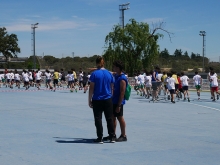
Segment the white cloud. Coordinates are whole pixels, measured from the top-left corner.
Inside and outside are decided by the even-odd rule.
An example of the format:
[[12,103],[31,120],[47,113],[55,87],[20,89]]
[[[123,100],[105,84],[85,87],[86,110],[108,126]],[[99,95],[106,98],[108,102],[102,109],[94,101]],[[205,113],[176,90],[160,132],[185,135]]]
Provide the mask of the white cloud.
[[89,29],[99,26],[95,23],[94,23],[86,21],[80,21],[62,20],[58,20],[58,18],[54,19],[53,17],[52,21],[40,21],[41,20],[35,21],[36,22],[26,19],[21,19],[18,21],[8,25],[9,26],[5,26],[9,32],[16,32],[21,31],[25,32],[26,31],[30,31],[31,29],[31,24],[32,24],[39,21],[38,30],[39,31],[46,31],[57,30],[74,29],[78,29],[85,28],[86,26],[86,30],[90,30]]

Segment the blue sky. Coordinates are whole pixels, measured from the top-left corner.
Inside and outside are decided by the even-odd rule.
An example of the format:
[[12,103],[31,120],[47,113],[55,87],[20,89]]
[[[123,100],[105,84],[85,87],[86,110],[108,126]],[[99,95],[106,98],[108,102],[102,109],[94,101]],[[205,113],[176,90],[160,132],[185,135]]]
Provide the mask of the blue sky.
[[[128,2],[123,0],[56,0],[46,0],[42,1],[30,0],[1,0],[0,11],[0,27],[6,27],[8,32],[17,34],[21,53],[17,56],[24,57],[32,55],[31,28],[31,24],[39,23],[36,33],[36,54],[40,56],[43,55],[52,55],[60,58],[63,56],[72,56],[72,51],[77,56],[90,56],[103,53],[104,41],[105,37],[112,29],[113,25],[118,24],[120,14],[119,9],[119,5]],[[161,22],[166,22],[164,28],[173,33],[172,42],[170,42],[168,35],[164,34],[164,38],[159,41],[161,51],[166,47],[171,55],[177,49],[181,49],[191,54],[191,52],[202,54],[202,38],[199,34],[199,31],[203,30],[207,32],[206,41],[206,56],[213,61],[219,61],[220,51],[220,23],[219,19],[220,13],[219,9],[220,4],[220,0],[211,1],[203,0],[186,0],[182,1],[166,0],[130,0],[130,9],[125,11],[125,25],[131,17],[140,22],[146,22],[151,25]]]

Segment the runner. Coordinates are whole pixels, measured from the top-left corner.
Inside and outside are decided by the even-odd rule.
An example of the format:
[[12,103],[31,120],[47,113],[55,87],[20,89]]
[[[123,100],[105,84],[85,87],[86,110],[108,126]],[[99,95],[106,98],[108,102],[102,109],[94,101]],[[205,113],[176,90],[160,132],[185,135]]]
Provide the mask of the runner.
[[188,102],[190,102],[188,88],[188,83],[189,79],[188,76],[186,76],[184,72],[181,72],[181,78],[180,79],[182,83],[182,88],[184,92],[184,101],[186,100],[186,96],[187,94],[187,98]]
[[200,91],[202,82],[202,78],[201,77],[198,73],[199,72],[195,72],[195,76],[193,78],[194,84],[197,91],[198,100],[200,100]]
[[210,77],[211,75],[210,76],[211,72],[214,72],[214,75],[212,75],[217,77],[217,74],[215,73],[213,68],[211,67],[209,67],[209,72],[207,76],[207,78],[210,83],[210,87],[211,99],[213,99],[213,95],[211,94],[213,94],[212,89],[212,85]]
[[215,92],[217,96],[217,101],[219,99],[219,95],[220,93],[218,91],[218,79],[213,69],[210,73],[210,80],[212,89],[212,93],[213,99],[212,101],[216,101],[215,96]]
[[24,83],[24,87],[26,88],[27,91],[29,88],[29,75],[27,71],[25,70],[23,74]]
[[167,76],[168,76],[167,79],[167,86],[171,96],[171,102],[174,103],[175,103],[175,97],[174,99],[175,89],[175,82],[176,82],[174,78],[172,77],[172,73],[168,73]]
[[49,70],[46,70],[45,74],[46,78],[46,85],[47,89],[49,86],[49,90],[50,88],[52,92],[53,88],[51,84],[51,80],[52,76]]
[[146,72],[145,81],[146,96],[147,99],[151,98],[150,97],[152,84],[151,81],[152,79],[149,72]]
[[74,76],[72,72],[73,71],[68,71],[67,77],[68,81],[68,85],[70,89],[70,92],[73,92],[73,88]]
[[20,88],[20,79],[21,81],[20,76],[18,72],[19,71],[15,71],[15,79],[16,85],[18,88],[19,90]]
[[59,74],[57,69],[55,69],[55,71],[53,75],[53,81],[54,89],[54,93],[56,91],[56,87],[58,84]]

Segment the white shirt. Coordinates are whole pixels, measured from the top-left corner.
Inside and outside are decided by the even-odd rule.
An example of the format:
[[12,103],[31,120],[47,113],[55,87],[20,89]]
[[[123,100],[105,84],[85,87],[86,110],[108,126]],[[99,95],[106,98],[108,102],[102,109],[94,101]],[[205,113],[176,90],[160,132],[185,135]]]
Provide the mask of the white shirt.
[[79,81],[83,81],[83,73],[80,73],[79,76]]
[[33,80],[32,72],[29,72],[29,80]]
[[41,80],[41,72],[37,72],[39,73],[36,73],[36,80]]
[[4,74],[0,74],[0,81],[4,78]]
[[91,75],[86,76],[88,77],[88,82],[90,82],[90,77]]
[[11,73],[11,78],[13,81],[14,77],[14,73]]
[[139,74],[138,79],[140,82],[140,84],[144,84],[145,80],[145,76],[144,75],[140,75]]
[[196,74],[193,78],[194,82],[194,85],[200,85],[201,83],[201,76],[197,74],[197,76]]
[[151,87],[152,85],[151,80],[152,80],[151,76],[145,76],[145,79],[146,87]]
[[188,76],[185,75],[180,78],[180,79],[182,83],[182,86],[188,86],[188,80],[189,80]]
[[46,72],[45,75],[47,80],[50,80],[51,78],[51,73]]
[[25,82],[29,82],[29,77],[28,73],[24,73],[23,76]]
[[15,80],[20,80],[20,76],[17,72],[14,76],[15,78]]
[[216,80],[218,80],[217,76],[213,75],[214,76],[210,76],[211,84],[212,87],[218,87],[218,81]]
[[158,73],[156,77],[157,79],[157,80],[161,81],[161,79],[163,75],[162,73]]
[[7,79],[11,79],[11,74],[9,73],[7,73],[6,76]]
[[167,84],[168,90],[175,90],[175,79],[171,77],[172,78],[168,77],[167,78]]
[[68,81],[73,81],[74,79],[74,75],[73,74],[69,74],[67,75]]
[[140,83],[139,79],[138,81],[138,76],[135,76],[135,83],[139,85]]

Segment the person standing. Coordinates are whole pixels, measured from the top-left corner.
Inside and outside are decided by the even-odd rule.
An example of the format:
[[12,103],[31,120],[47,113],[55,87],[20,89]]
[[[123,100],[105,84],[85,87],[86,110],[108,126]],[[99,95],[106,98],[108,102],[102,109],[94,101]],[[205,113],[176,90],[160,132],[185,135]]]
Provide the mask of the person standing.
[[110,140],[110,142],[114,143],[115,142],[115,138],[113,120],[112,115],[113,117],[113,108],[112,99],[113,89],[114,79],[112,75],[109,71],[104,68],[104,59],[100,56],[98,56],[96,60],[96,64],[97,68],[91,75],[90,80],[90,84],[88,101],[89,107],[93,109],[94,118],[95,122],[97,137],[99,137],[93,141],[97,143],[103,144],[103,135],[102,116],[103,111],[104,113],[107,124],[107,127]]
[[182,88],[184,92],[184,100],[186,100],[186,96],[187,94],[187,98],[188,102],[190,102],[188,88],[188,82],[189,80],[188,76],[186,76],[184,72],[181,72],[181,78],[180,79],[182,83]]
[[[113,68],[116,73],[114,77],[115,77],[114,89],[113,96],[112,101],[113,99],[113,102],[114,126],[115,133],[116,131],[117,121],[118,119],[120,126],[121,130],[121,134],[119,138],[116,139],[116,142],[120,142],[127,141],[127,138],[125,130],[126,124],[123,116],[123,112],[125,101],[124,97],[126,88],[128,83],[127,78],[123,72],[122,73],[123,67],[123,63],[120,61],[115,61],[113,64]],[[117,119],[116,121],[116,117]]]

